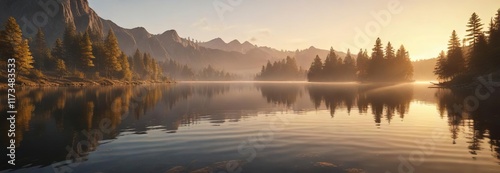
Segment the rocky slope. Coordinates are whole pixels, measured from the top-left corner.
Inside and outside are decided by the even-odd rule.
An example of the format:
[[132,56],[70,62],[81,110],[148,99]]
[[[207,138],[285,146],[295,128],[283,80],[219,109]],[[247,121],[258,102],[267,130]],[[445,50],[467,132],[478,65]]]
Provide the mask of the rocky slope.
[[[89,5],[88,0],[0,0],[0,22],[4,23],[9,16],[13,16],[21,26],[26,37],[33,37],[36,33],[37,28],[42,28],[49,44],[54,43],[57,38],[62,38],[65,27],[67,23],[76,26],[77,31],[82,32],[89,28],[99,32],[104,36],[110,29],[114,31],[118,39],[120,46],[127,54],[132,55],[137,48],[143,52],[149,52],[156,58],[160,60],[173,59],[179,62],[188,64],[196,69],[204,67],[210,64],[215,67],[228,71],[244,73],[254,73],[260,70],[261,65],[265,64],[269,60],[283,59],[287,56],[296,57],[299,65],[304,68],[308,68],[313,58],[318,55],[323,58],[328,54],[326,50],[317,49],[313,47],[300,51],[279,51],[275,49],[267,47],[258,47],[248,42],[241,43],[237,40],[226,43],[220,38],[207,42],[198,44],[182,37],[174,30],[170,30],[160,34],[151,34],[144,28],[140,27],[129,29],[121,27],[110,20],[102,19]],[[341,56],[346,55],[340,52]]]

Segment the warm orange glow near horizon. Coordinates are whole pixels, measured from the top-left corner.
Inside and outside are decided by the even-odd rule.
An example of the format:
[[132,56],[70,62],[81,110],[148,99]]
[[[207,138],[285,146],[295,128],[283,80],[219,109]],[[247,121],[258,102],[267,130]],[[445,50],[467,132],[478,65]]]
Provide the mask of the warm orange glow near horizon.
[[[462,1],[446,0],[434,1],[426,0],[420,1],[400,0],[366,1],[357,0],[353,1],[311,1],[299,0],[290,2],[274,1],[236,1],[232,5],[219,0],[198,2],[160,1],[155,0],[141,1],[122,1],[114,0],[102,1],[90,0],[90,4],[102,17],[113,20],[122,26],[130,28],[142,26],[154,33],[161,33],[169,29],[176,29],[182,37],[188,37],[202,41],[206,41],[219,37],[228,42],[237,39],[241,42],[248,41],[258,45],[293,51],[297,49],[305,49],[311,46],[328,50],[331,46],[340,51],[345,51],[349,48],[355,54],[359,48],[371,50],[376,37],[380,37],[385,45],[389,41],[398,48],[402,43],[408,49],[413,60],[426,59],[436,57],[440,51],[446,49],[448,40],[452,30],[456,30],[461,39],[466,35],[466,24],[471,14],[475,12],[480,16],[486,30],[489,24],[490,19],[500,7],[500,0],[488,0],[476,1],[470,0]],[[360,45],[358,40],[363,33],[367,35]],[[390,16],[386,17],[384,12],[390,12]]]

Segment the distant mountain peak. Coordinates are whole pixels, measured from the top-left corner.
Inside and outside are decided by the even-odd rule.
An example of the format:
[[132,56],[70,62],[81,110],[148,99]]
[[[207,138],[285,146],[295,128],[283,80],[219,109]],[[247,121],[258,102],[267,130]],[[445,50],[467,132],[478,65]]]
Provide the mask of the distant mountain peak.
[[232,41],[227,44],[240,45],[241,45],[240,41],[236,39]]
[[136,28],[132,28],[132,30],[139,30],[146,31],[147,32],[146,28],[142,27],[134,27]]
[[176,30],[170,29],[172,30],[169,30],[165,31],[162,35],[166,34],[175,36],[179,36]]
[[222,44],[226,44],[226,43],[222,38],[218,37],[218,38],[213,39],[205,43],[213,43]]

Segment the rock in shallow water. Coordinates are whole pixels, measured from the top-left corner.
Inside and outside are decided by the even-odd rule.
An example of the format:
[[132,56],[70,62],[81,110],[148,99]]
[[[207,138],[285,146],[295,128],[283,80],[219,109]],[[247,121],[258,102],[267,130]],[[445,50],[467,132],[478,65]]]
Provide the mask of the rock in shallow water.
[[332,163],[326,162],[318,162],[314,163],[315,168],[316,167],[327,168],[334,168],[338,167],[338,166]]

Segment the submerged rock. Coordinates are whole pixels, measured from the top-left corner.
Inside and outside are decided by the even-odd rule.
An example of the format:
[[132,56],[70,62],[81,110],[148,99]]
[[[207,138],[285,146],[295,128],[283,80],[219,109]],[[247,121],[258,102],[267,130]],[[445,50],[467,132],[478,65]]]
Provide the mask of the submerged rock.
[[338,167],[338,166],[332,163],[326,162],[316,162],[315,164],[314,162],[314,167],[327,168],[334,168]]

